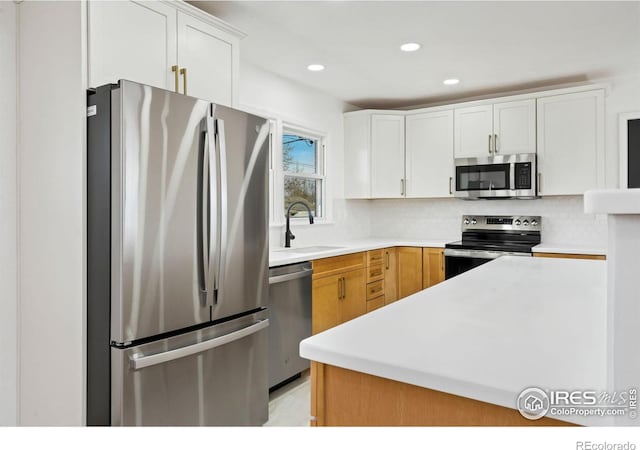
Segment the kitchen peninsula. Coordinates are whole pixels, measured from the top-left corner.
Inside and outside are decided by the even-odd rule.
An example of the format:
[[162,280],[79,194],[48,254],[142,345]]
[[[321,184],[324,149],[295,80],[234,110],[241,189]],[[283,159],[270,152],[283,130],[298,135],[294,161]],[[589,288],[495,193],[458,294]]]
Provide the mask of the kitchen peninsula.
[[300,355],[312,361],[312,392],[311,405],[312,425],[380,426],[393,425],[606,425],[604,419],[577,416],[547,417],[534,421],[526,419],[515,409],[518,395],[526,388],[535,386],[544,389],[605,389],[607,385],[606,312],[606,261],[511,257],[505,256],[404,299],[302,341],[300,347]]

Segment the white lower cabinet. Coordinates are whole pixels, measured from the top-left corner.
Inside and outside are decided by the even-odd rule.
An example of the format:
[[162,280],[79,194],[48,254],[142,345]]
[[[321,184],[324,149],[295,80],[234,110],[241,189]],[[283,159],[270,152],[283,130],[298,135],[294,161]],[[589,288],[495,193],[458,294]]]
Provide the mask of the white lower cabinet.
[[181,2],[168,3],[157,1],[105,1],[93,0],[88,2],[88,21],[89,87],[96,87],[123,79],[179,92],[231,107],[237,103],[237,88],[239,57],[239,41],[243,34],[229,25],[188,4]]
[[406,144],[405,148],[406,156],[405,162],[406,182],[406,197],[418,198],[423,197],[452,197],[453,183],[453,149],[454,143],[453,122],[453,110],[430,112],[406,116]]
[[587,190],[604,186],[605,167],[604,148],[604,89],[544,97],[537,100],[537,145],[539,180],[538,188],[540,195],[582,195]]

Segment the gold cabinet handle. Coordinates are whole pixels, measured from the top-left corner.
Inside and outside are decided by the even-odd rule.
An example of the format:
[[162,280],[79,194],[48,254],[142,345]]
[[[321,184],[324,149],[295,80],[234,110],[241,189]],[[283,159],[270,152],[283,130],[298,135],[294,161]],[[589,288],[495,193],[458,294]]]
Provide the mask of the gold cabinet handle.
[[449,194],[451,195],[453,194],[452,189],[452,181],[453,177],[449,177]]
[[444,266],[445,259],[444,255],[444,252],[441,252],[440,257],[441,255],[441,270],[443,273],[445,269]]
[[488,136],[488,151],[490,155],[492,152],[492,136],[490,133]]
[[498,154],[498,135],[496,134],[494,134],[494,140],[493,144],[494,148],[494,153]]
[[338,289],[338,298],[339,300],[342,299],[342,278],[338,278],[338,285],[337,283]]
[[179,69],[178,65],[173,65],[171,68],[171,69],[174,74],[175,88],[175,92],[178,93],[179,93]]
[[346,297],[346,280],[343,276],[342,278],[342,282],[343,290],[342,298],[345,299]]
[[386,270],[389,270],[390,258],[389,251],[387,251],[385,252],[386,256]]
[[181,68],[180,70],[180,74],[183,75],[183,91],[184,95],[187,95],[187,68]]

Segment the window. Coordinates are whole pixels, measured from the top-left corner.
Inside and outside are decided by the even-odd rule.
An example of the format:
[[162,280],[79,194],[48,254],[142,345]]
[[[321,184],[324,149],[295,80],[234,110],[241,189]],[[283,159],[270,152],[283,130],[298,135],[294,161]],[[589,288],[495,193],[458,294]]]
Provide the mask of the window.
[[[301,133],[285,128],[283,132],[282,149],[282,155],[284,182],[284,202],[285,214],[291,204],[300,201],[308,205],[314,217],[324,217],[324,191],[325,187],[324,164],[324,146],[323,139],[318,136],[313,136],[307,133]],[[298,204],[291,209],[291,217],[307,217],[307,209]]]

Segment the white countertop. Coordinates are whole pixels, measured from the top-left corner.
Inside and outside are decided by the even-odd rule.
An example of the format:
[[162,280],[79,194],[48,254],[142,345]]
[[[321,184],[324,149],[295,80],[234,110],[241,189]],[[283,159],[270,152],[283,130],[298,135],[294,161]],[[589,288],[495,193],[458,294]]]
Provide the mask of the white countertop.
[[[329,244],[323,244],[295,247],[290,249],[280,248],[271,248],[269,255],[269,266],[272,267],[323,258],[389,247],[404,246],[444,248],[446,243],[453,242],[460,240],[460,236],[453,236],[449,238],[422,239],[382,238],[369,238],[338,242]],[[606,248],[601,246],[552,243],[544,242],[533,248],[533,252],[546,253],[589,254],[606,254]],[[313,250],[313,247],[328,247],[323,250]],[[305,248],[310,248],[310,252],[305,252]]]
[[601,189],[597,190],[591,190],[584,193],[584,209],[585,213],[589,213],[596,214],[600,213],[613,214],[640,214],[640,189]]
[[[455,241],[460,239],[460,236],[447,239],[425,239],[421,240],[409,239],[379,238],[370,238],[339,242],[328,244],[321,244],[312,247],[335,247],[335,248],[319,251],[311,251],[306,253],[290,252],[297,248],[288,249],[282,248],[270,249],[269,258],[269,266],[272,267],[288,264],[353,253],[383,248],[401,246],[427,247],[444,248],[446,243]],[[300,246],[300,250],[307,248],[313,246]]]
[[[544,389],[606,389],[606,265],[605,261],[514,257],[505,256],[399,301],[302,341],[300,345],[300,356],[311,360],[515,409],[517,397],[524,388],[535,386]],[[585,425],[604,425],[603,418],[573,416],[559,419]]]
[[544,242],[532,248],[533,253],[551,253],[574,254],[603,255],[607,254],[606,244],[598,245],[590,245],[568,244],[558,243]]

